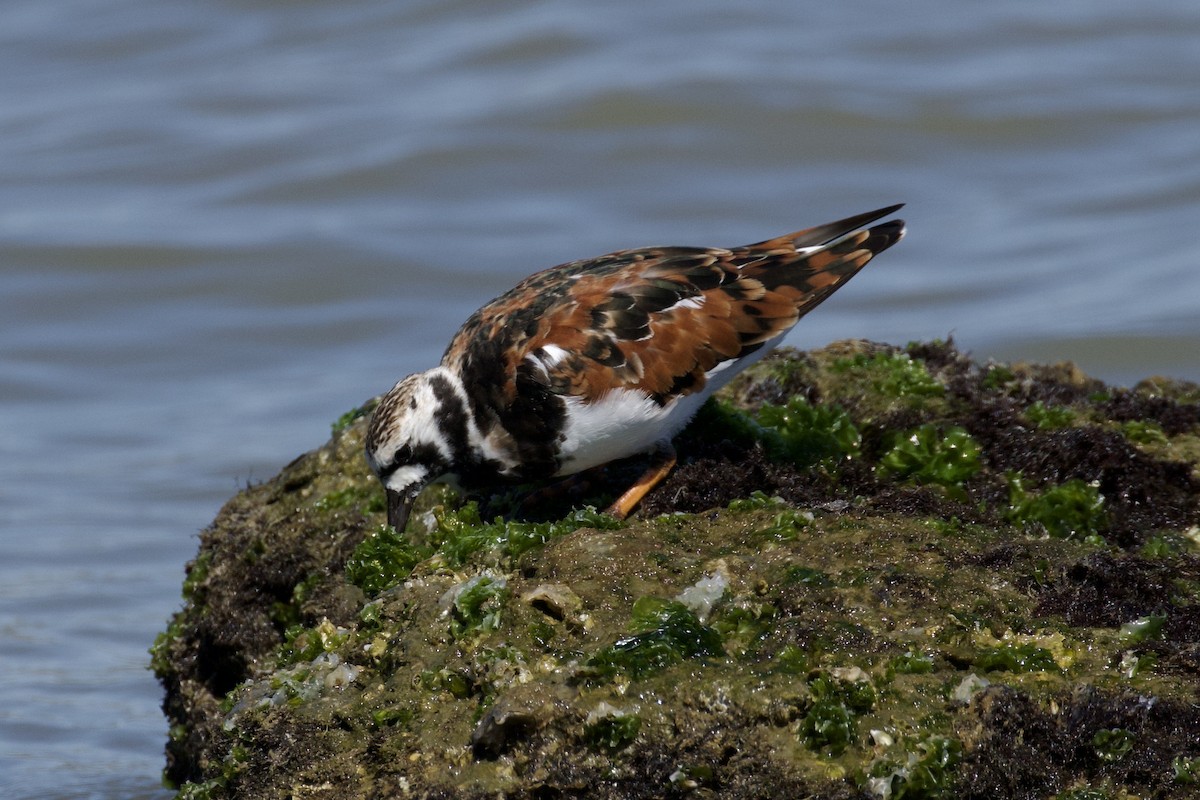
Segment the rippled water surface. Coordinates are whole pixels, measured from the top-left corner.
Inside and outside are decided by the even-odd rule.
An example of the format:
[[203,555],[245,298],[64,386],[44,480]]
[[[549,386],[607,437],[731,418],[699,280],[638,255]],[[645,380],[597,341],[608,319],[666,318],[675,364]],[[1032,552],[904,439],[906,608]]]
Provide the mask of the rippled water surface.
[[6,0],[0,7],[0,797],[11,798],[158,798],[164,724],[145,650],[172,611],[196,535],[230,494],[325,440],[331,420],[408,372],[431,365],[461,319],[530,271],[569,259],[647,244],[740,244],[902,200],[911,235],[799,327],[789,341],[804,347],[852,336],[897,342],[949,334],[979,357],[1074,359],[1097,376],[1126,383],[1155,372],[1200,380],[1200,6],[1190,2],[821,4],[460,2],[182,2],[178,0]]

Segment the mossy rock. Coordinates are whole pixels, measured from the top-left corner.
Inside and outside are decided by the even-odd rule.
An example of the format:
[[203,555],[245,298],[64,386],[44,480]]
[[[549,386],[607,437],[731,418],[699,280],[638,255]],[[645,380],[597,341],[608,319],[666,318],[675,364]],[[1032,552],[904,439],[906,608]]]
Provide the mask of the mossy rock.
[[903,798],[1200,797],[1200,405],[1193,386],[1156,378],[1130,390],[1108,387],[1072,368],[973,363],[947,343],[890,346],[848,341],[811,353],[781,352],[759,363],[723,391],[677,441],[681,464],[627,524],[595,514],[643,465],[634,458],[555,495],[510,487],[467,504],[438,489],[425,493],[404,534],[385,529],[382,496],[362,457],[364,408],[343,416],[328,443],[230,500],[204,534],[184,587],[185,604],[152,649],[171,727],[166,775],[186,797],[658,798]]

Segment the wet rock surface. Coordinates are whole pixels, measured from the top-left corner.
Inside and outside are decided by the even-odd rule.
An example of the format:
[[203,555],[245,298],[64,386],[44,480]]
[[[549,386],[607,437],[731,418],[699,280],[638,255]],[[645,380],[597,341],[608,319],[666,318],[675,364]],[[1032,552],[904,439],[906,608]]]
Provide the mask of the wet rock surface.
[[945,342],[903,348],[844,341],[819,351],[777,353],[734,381],[677,440],[681,464],[625,525],[579,508],[604,506],[643,466],[636,458],[528,498],[535,487],[504,488],[467,506],[438,489],[427,492],[403,535],[384,528],[383,497],[362,458],[363,408],[339,421],[330,442],[232,499],[205,532],[184,586],[185,603],[151,653],[172,727],[166,773],[186,797],[653,798],[1198,797],[1200,782],[1200,386],[1154,377],[1129,390],[1105,386],[1070,366],[976,364]]

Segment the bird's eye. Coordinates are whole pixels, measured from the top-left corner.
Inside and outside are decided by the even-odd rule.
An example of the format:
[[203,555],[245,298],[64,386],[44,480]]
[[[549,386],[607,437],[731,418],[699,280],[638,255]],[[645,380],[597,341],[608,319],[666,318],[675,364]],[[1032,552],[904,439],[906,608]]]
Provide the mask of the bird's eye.
[[399,466],[406,465],[413,462],[413,454],[411,446],[406,444],[396,449],[393,455],[392,464]]

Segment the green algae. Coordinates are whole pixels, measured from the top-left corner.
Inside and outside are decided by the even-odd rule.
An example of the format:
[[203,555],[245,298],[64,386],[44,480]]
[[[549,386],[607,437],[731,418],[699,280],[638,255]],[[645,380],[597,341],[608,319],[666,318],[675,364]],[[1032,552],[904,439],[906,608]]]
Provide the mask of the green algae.
[[845,410],[836,405],[814,405],[801,397],[794,397],[782,406],[764,404],[757,416],[758,424],[777,435],[766,440],[768,454],[775,460],[787,460],[800,466],[820,464],[835,468],[839,462],[860,455],[861,434]]
[[984,671],[1002,671],[1015,673],[1032,672],[1057,671],[1058,665],[1053,653],[1049,650],[1031,643],[1022,643],[980,649],[973,661],[974,666]]
[[757,647],[774,629],[779,609],[768,603],[745,600],[736,605],[723,607],[711,626],[720,636],[720,641],[726,652],[739,657],[746,657],[757,651]]
[[929,674],[933,672],[935,667],[935,658],[931,655],[909,651],[891,659],[888,663],[888,674],[892,676],[897,674],[906,675],[914,675]]
[[1002,364],[989,363],[986,367],[983,382],[984,389],[991,391],[999,390],[1004,388],[1017,379],[1015,372],[1007,366]]
[[1200,757],[1192,757],[1176,756],[1171,763],[1174,782],[1183,785],[1193,785],[1200,784]]
[[[165,630],[158,633],[148,651],[150,658],[149,667],[156,675],[165,676],[172,674],[175,670],[172,660],[172,651],[177,644],[184,630],[183,620],[172,619]],[[171,726],[173,730],[179,726]]]
[[315,508],[322,511],[340,511],[360,507],[363,513],[383,513],[386,509],[386,497],[380,485],[376,484],[350,486],[331,492],[320,499],[315,503]]
[[1021,476],[1015,474],[1008,477],[1010,507],[1006,515],[1009,520],[1020,525],[1039,527],[1052,536],[1063,539],[1098,537],[1103,530],[1107,520],[1103,497],[1096,486],[1076,478],[1034,494],[1027,488]]
[[1169,440],[1161,425],[1151,421],[1143,420],[1130,420],[1121,425],[1122,434],[1132,442],[1142,445],[1160,445],[1167,444]]
[[404,707],[388,707],[374,710],[371,715],[372,722],[377,726],[386,727],[408,727],[418,719],[416,713],[412,708]]
[[624,674],[634,679],[643,678],[687,659],[724,656],[724,649],[721,634],[715,628],[702,624],[692,610],[682,603],[653,597],[644,597],[635,602],[630,627],[632,635],[626,636],[588,658],[586,663],[596,679],[609,679],[618,674]]
[[915,429],[895,434],[891,448],[880,459],[878,470],[882,476],[922,484],[933,484],[949,489],[961,489],[964,483],[980,471],[982,449],[972,436],[960,426],[951,426],[943,430],[928,422]]
[[627,748],[635,741],[642,726],[642,719],[634,714],[615,712],[601,716],[587,723],[584,728],[584,739],[589,747],[611,755]]
[[371,532],[358,546],[346,562],[345,571],[349,581],[362,589],[367,596],[372,597],[408,578],[415,566],[432,555],[432,548],[415,545],[402,533],[387,525],[380,525]]
[[864,674],[858,671],[847,677],[836,677],[830,672],[819,672],[808,680],[808,687],[812,697],[812,704],[806,712],[800,727],[800,736],[810,748],[835,756],[841,755],[849,747],[859,741],[857,718],[874,709],[877,697],[876,690]]
[[436,670],[424,670],[419,675],[419,683],[421,687],[430,692],[444,692],[457,699],[467,699],[474,693],[475,688],[470,676],[464,671],[456,671],[443,668]]
[[374,404],[370,403],[349,410],[340,415],[331,425],[331,432],[336,435],[347,429],[356,422],[370,414]]
[[1119,633],[1126,644],[1135,644],[1160,638],[1168,618],[1168,614],[1162,613],[1153,614],[1122,624]]
[[788,504],[780,497],[770,497],[760,490],[756,489],[746,498],[738,498],[729,503],[727,507],[733,511],[749,511],[773,508],[787,508]]
[[196,599],[196,593],[205,583],[212,565],[213,557],[212,552],[201,552],[197,557],[188,567],[186,576],[182,586],[181,594],[184,600],[189,601]]
[[766,526],[757,530],[758,535],[765,540],[786,541],[794,539],[803,531],[812,524],[814,517],[812,512],[798,511],[794,509],[787,509],[778,512],[771,516]]
[[1079,415],[1069,407],[1048,405],[1040,400],[1035,402],[1026,409],[1023,414],[1026,419],[1038,429],[1050,430],[1068,427],[1076,422]]
[[945,389],[929,372],[921,361],[901,352],[878,352],[873,354],[860,353],[848,358],[835,359],[831,367],[833,373],[852,374],[858,380],[866,381],[870,391],[885,398],[905,400],[919,405],[926,398],[943,396]]
[[783,405],[765,404],[752,416],[732,406],[729,402],[716,398],[704,403],[693,424],[715,438],[722,438],[747,449],[761,443],[769,459],[778,462],[786,462],[805,467],[820,464],[834,470],[840,462],[860,455],[861,434],[847,412],[839,406],[814,404],[801,397],[792,397]]
[[453,637],[457,639],[482,631],[494,630],[500,627],[501,613],[507,594],[507,582],[506,578],[487,575],[477,575],[453,590],[450,606],[450,631]]
[[1122,728],[1110,728],[1097,731],[1090,742],[1097,756],[1102,762],[1115,763],[1127,757],[1134,747],[1136,736],[1133,732]]
[[220,778],[216,778],[200,782],[188,782],[181,786],[176,796],[176,800],[209,800],[215,796],[215,792],[223,790],[227,784],[227,780]]
[[1139,551],[1143,557],[1152,559],[1159,558],[1167,558],[1178,555],[1186,550],[1186,540],[1178,536],[1166,534],[1156,534],[1148,538]]
[[819,698],[811,706],[804,718],[800,732],[805,743],[814,750],[823,751],[835,756],[840,755],[851,745],[859,740],[855,715],[844,703],[835,698]]
[[319,624],[311,628],[298,625],[288,628],[284,636],[284,641],[278,654],[278,660],[281,665],[293,664],[303,661],[310,661],[322,654],[334,652],[346,642],[349,632],[345,629],[340,629],[327,619],[323,619]]
[[579,509],[559,521],[535,523],[498,520],[491,523],[482,522],[477,503],[472,502],[456,509],[438,505],[433,511],[434,523],[423,544],[415,543],[410,537],[387,526],[379,526],[359,545],[346,563],[347,578],[371,597],[404,581],[418,564],[439,554],[447,565],[461,566],[479,553],[494,553],[500,560],[511,561],[555,538],[585,527],[601,530],[620,528],[621,522],[589,508]]
[[789,565],[786,570],[783,581],[788,584],[796,584],[820,588],[826,588],[835,585],[833,580],[825,571],[802,565]]
[[961,761],[963,748],[960,741],[952,737],[935,735],[915,742],[905,741],[887,749],[883,755],[871,761],[866,771],[866,778],[859,783],[877,797],[886,797],[892,800],[941,800],[955,797],[955,769]]
[[561,520],[549,522],[526,522],[506,521],[499,518],[488,524],[482,521],[477,503],[471,502],[457,509],[441,507],[434,511],[435,525],[429,536],[430,540],[451,566],[464,565],[474,554],[495,552],[501,559],[511,561],[553,539],[586,527],[598,530],[612,530],[622,527],[622,522],[588,507],[575,510]]

